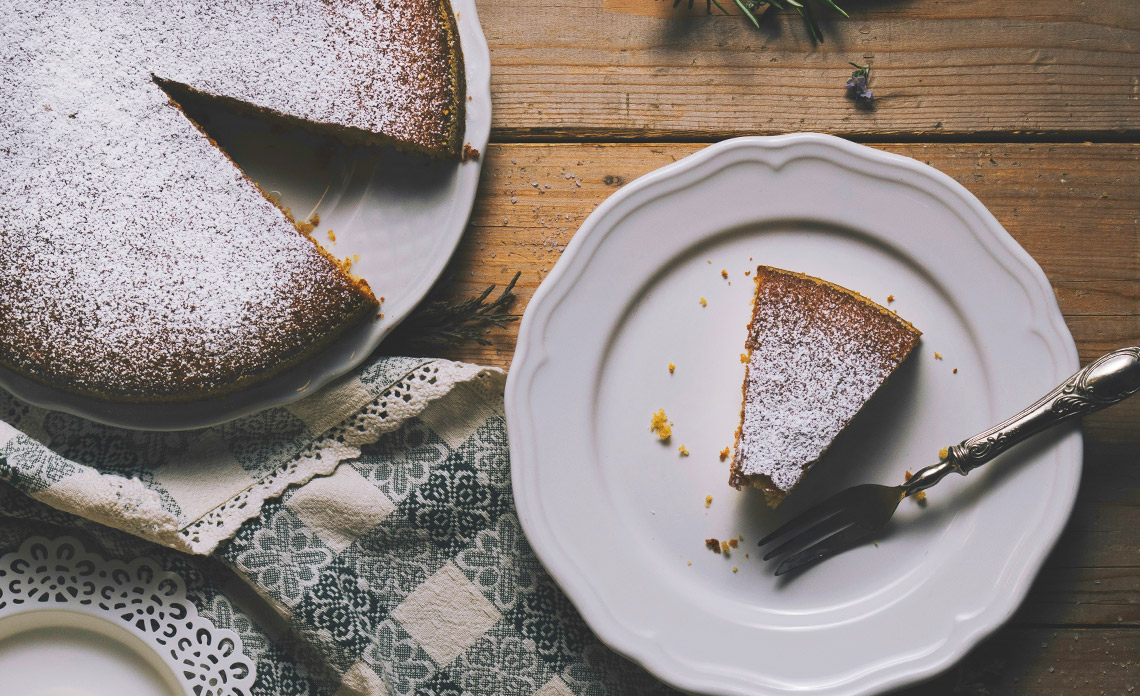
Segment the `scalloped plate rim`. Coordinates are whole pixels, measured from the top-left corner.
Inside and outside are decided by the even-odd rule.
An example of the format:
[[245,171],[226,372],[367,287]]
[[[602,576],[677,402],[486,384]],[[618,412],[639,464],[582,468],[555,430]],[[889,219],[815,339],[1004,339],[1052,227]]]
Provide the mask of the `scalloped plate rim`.
[[[31,405],[70,414],[111,426],[154,431],[174,431],[215,426],[274,407],[285,406],[344,376],[361,365],[422,300],[443,272],[463,237],[477,194],[483,161],[489,139],[492,104],[490,88],[491,68],[489,50],[474,0],[450,0],[463,39],[461,43],[466,73],[466,94],[475,98],[469,104],[478,104],[479,112],[467,109],[465,141],[481,153],[479,157],[458,163],[457,188],[464,200],[449,219],[453,224],[438,237],[431,260],[415,284],[404,292],[396,311],[386,310],[381,320],[373,322],[366,334],[357,339],[362,345],[345,360],[330,355],[346,338],[341,337],[304,362],[247,389],[216,399],[183,403],[143,404],[108,402],[76,396],[0,367],[0,387]],[[299,388],[302,371],[313,371],[312,377]],[[359,328],[348,330],[355,335]]]
[[[167,650],[156,647],[151,636],[109,612],[71,600],[63,603],[51,602],[37,605],[15,606],[0,610],[0,625],[10,619],[18,618],[23,619],[42,613],[71,613],[93,618],[128,634],[152,654],[140,657],[154,668],[155,660],[170,673],[162,676],[174,679],[188,696],[194,693],[194,686],[182,665],[173,658]],[[106,558],[100,554],[89,550],[75,537],[68,535],[53,537],[34,535],[24,540],[18,549],[3,556],[17,555],[36,541],[54,548],[68,543],[78,551],[77,556],[94,559],[103,564],[117,564],[131,570],[147,565],[158,570],[161,580],[157,578],[152,584],[156,586],[173,578],[177,580],[186,601],[195,611],[196,618],[212,627],[215,636],[233,642],[236,653],[248,660],[251,666],[250,674],[243,680],[252,684],[256,677],[256,662],[247,658],[241,637],[231,629],[219,627],[199,613],[189,598],[185,596],[185,579],[176,572],[162,569],[156,561],[144,556],[125,561]],[[138,653],[136,646],[128,646],[129,650]]]
[[[557,294],[562,284],[575,282],[567,277],[577,256],[596,252],[602,240],[589,247],[591,235],[619,212],[624,202],[683,173],[739,150],[757,151],[757,160],[776,169],[798,156],[772,154],[803,145],[829,147],[834,157],[883,163],[919,177],[908,183],[931,195],[953,196],[979,219],[980,227],[969,227],[979,242],[1025,289],[1050,335],[1041,334],[1056,367],[1065,377],[1079,365],[1074,344],[1043,271],[975,196],[947,175],[912,158],[859,145],[834,136],[815,133],[800,133],[777,136],[754,136],[724,140],[636,179],[603,202],[586,220],[544,282],[535,292],[521,322],[516,350],[506,389],[506,408],[514,494],[520,521],[536,555],[602,641],[671,685],[687,690],[723,694],[770,694],[812,691],[804,688],[748,691],[711,685],[698,674],[689,673],[651,641],[638,637],[636,627],[626,626],[600,598],[603,589],[590,584],[588,570],[565,556],[536,499],[528,458],[534,444],[534,422],[529,413],[529,390],[534,376],[549,358],[543,338],[546,320],[571,290]],[[999,628],[1019,607],[1046,557],[1056,543],[1075,502],[1081,467],[1081,435],[1076,431],[1056,445],[1071,461],[1068,486],[1059,485],[1052,490],[1061,510],[1031,549],[1021,545],[1020,580],[976,614],[972,622],[958,620],[929,659],[918,658],[901,664],[906,668],[884,669],[854,677],[839,694],[868,694],[912,684],[945,670],[967,653],[972,647]],[[1013,263],[1002,263],[978,234],[986,234]],[[618,228],[619,220],[603,231],[603,238]],[[816,151],[799,156],[820,157]]]

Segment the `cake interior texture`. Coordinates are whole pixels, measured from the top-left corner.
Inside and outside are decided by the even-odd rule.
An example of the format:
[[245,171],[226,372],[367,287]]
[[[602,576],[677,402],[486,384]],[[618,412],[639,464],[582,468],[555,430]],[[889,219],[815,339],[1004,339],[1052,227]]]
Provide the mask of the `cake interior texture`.
[[763,491],[769,505],[776,507],[799,482],[807,470],[824,455],[831,443],[914,348],[922,332],[891,311],[854,292],[815,277],[760,265],[755,274],[756,292],[745,345],[748,359],[743,387],[743,400],[729,483],[738,488],[751,485]]
[[0,146],[5,166],[0,168],[0,367],[49,386],[81,396],[116,402],[194,401],[226,395],[258,383],[316,354],[345,331],[378,315],[377,301],[370,288],[317,245],[182,112],[177,98],[206,99],[280,123],[317,130],[352,143],[384,144],[436,158],[459,159],[462,150],[465,92],[458,33],[448,0],[236,0],[220,3],[191,0],[80,0],[66,3],[0,0]]

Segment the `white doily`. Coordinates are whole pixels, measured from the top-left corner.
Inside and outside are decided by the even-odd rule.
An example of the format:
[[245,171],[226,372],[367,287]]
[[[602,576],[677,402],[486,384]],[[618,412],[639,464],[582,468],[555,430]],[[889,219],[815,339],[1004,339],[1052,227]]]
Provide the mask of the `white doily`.
[[240,637],[227,629],[220,629],[201,616],[186,595],[184,581],[175,573],[164,571],[153,560],[141,558],[125,563],[89,553],[75,538],[63,537],[52,540],[36,536],[25,541],[18,551],[0,557],[0,627],[5,619],[39,610],[68,610],[100,618],[127,630],[155,652],[190,696],[247,696],[255,679],[255,664],[244,655]]

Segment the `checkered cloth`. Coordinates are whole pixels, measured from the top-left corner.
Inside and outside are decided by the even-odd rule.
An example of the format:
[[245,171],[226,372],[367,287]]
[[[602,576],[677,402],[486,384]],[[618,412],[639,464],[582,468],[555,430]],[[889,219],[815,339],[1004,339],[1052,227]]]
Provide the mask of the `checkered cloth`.
[[254,694],[405,695],[615,695],[671,693],[658,681],[601,645],[532,554],[514,512],[502,402],[503,372],[456,363],[408,358],[380,358],[347,380],[284,408],[275,408],[216,428],[176,433],[149,433],[113,428],[32,407],[0,392],[0,486],[0,553],[16,549],[27,536],[73,534],[109,558],[151,557],[183,577],[201,614],[241,635],[247,655],[258,664]]

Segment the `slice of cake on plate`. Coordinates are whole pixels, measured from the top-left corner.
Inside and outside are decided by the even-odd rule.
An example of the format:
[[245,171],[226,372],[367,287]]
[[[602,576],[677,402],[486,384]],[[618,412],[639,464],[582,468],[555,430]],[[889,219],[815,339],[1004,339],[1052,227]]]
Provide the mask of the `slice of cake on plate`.
[[749,484],[763,491],[770,506],[778,505],[814,462],[819,460],[840,432],[914,348],[922,332],[892,312],[856,293],[818,278],[761,265],[755,275],[756,293],[745,346],[748,359],[743,387],[743,400],[729,483],[738,488]]

